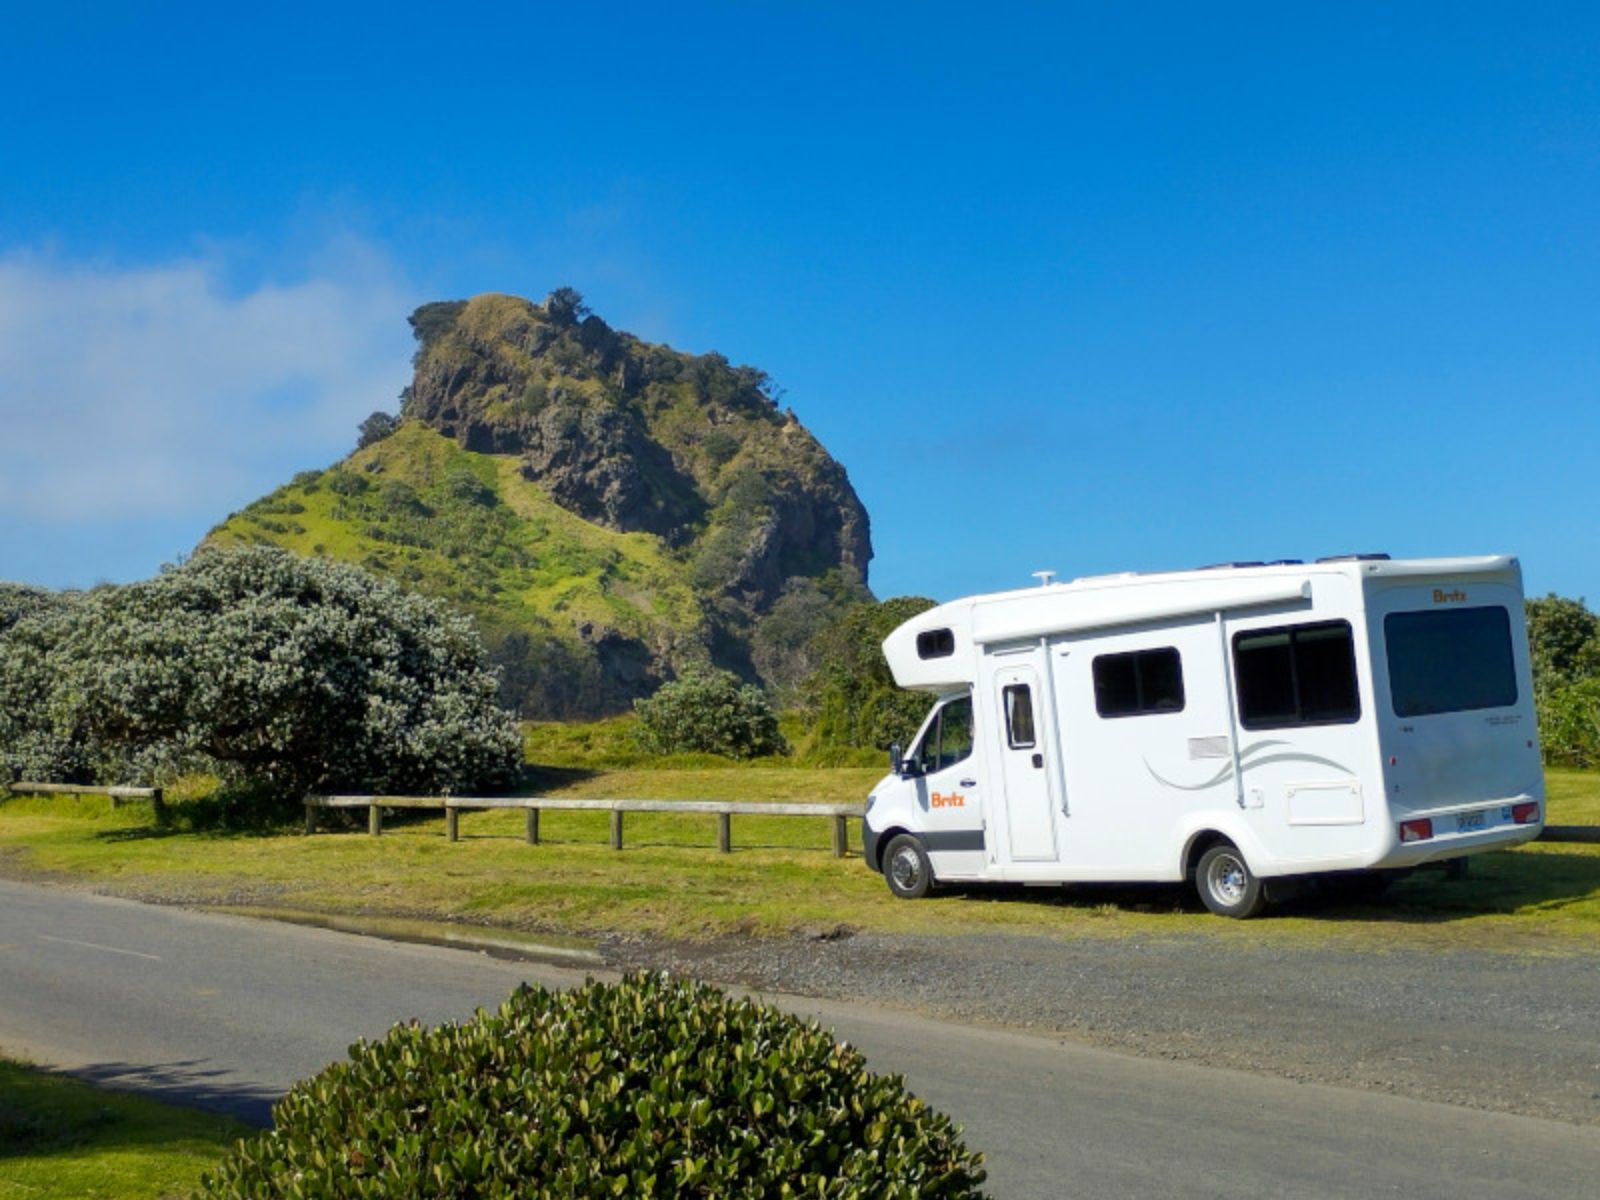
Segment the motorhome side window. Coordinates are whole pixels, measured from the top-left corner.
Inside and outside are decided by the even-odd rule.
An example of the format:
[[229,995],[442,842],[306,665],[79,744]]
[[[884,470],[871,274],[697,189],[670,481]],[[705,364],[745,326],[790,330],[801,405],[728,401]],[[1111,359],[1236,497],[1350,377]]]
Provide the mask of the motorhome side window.
[[950,656],[954,654],[955,644],[952,630],[946,628],[920,632],[916,639],[917,652],[920,659],[930,659]]
[[1353,638],[1349,622],[1337,621],[1240,632],[1233,640],[1235,674],[1240,722],[1244,727],[1252,729],[1355,722],[1359,719],[1360,709]]
[[1389,613],[1384,624],[1392,704],[1396,716],[1407,718],[1515,705],[1518,694],[1508,612],[1501,606]]
[[1180,654],[1174,647],[1099,656],[1093,660],[1092,671],[1097,713],[1103,717],[1119,717],[1178,712],[1184,708],[1184,692]]
[[944,769],[969,757],[973,747],[972,703],[970,697],[963,697],[945,704],[940,708],[913,757],[919,771],[925,774]]

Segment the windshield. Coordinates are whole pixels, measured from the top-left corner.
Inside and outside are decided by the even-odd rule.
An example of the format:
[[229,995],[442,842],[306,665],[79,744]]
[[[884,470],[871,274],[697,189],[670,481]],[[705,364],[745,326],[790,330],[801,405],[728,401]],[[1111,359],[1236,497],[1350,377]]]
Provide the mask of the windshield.
[[1432,610],[1388,614],[1384,622],[1392,704],[1397,717],[1413,717],[1515,705],[1518,693],[1508,614],[1503,606]]

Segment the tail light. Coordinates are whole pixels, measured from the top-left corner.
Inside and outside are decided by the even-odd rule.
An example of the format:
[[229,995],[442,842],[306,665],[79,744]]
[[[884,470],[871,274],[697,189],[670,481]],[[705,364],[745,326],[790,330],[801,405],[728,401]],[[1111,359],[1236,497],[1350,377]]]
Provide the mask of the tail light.
[[1535,802],[1525,802],[1512,805],[1512,819],[1515,824],[1528,824],[1535,823],[1539,817],[1539,805]]
[[1433,835],[1433,828],[1431,819],[1424,819],[1405,820],[1399,824],[1399,835],[1401,843],[1415,842],[1431,839]]

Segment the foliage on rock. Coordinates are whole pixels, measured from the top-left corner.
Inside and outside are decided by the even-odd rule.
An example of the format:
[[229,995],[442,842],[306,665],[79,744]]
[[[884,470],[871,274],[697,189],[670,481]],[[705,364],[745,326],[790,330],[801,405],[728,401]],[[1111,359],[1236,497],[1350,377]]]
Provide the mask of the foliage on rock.
[[[618,713],[695,662],[708,661],[775,690],[793,686],[807,666],[804,645],[813,628],[867,595],[864,582],[871,551],[866,514],[843,469],[776,399],[765,373],[713,354],[690,355],[613,330],[564,287],[539,304],[501,294],[421,306],[410,319],[418,340],[413,381],[402,394],[402,420],[389,436],[370,442],[333,470],[288,485],[229,519],[210,536],[220,542],[262,542],[354,562],[465,607],[476,619],[495,661],[505,668],[505,698],[528,716],[566,718]],[[447,486],[446,475],[474,474],[484,487],[471,496]],[[384,477],[406,482],[410,497],[384,491]]]
[[848,610],[843,617],[816,636],[812,649],[816,668],[805,684],[807,708],[819,744],[883,749],[896,742],[906,746],[927,714],[931,702],[926,694],[898,688],[882,652],[882,642],[898,625],[933,606],[933,601],[919,597],[900,597],[878,602],[861,603]]
[[274,1129],[240,1144],[201,1184],[200,1196],[231,1199],[257,1196],[748,1197],[802,1196],[904,1200],[977,1197],[986,1174],[952,1122],[907,1092],[900,1077],[872,1075],[858,1051],[770,1006],[660,975],[634,975],[615,985],[591,982],[566,994],[522,986],[496,1012],[433,1028],[398,1025],[380,1042],[353,1045],[348,1059],[295,1086],[274,1108]]
[[262,793],[295,799],[311,790],[435,791],[505,783],[520,766],[520,734],[514,719],[496,705],[495,683],[472,625],[443,606],[353,567],[299,558],[271,548],[210,549],[146,582],[92,592],[48,617],[23,619],[0,639],[0,691],[7,702],[0,720],[0,769],[61,779],[91,774],[105,780],[202,767],[256,786]]
[[725,671],[699,668],[660,688],[653,696],[634,702],[638,720],[635,736],[640,748],[652,753],[705,752],[736,758],[749,758],[781,753],[786,749],[775,714],[762,690]]

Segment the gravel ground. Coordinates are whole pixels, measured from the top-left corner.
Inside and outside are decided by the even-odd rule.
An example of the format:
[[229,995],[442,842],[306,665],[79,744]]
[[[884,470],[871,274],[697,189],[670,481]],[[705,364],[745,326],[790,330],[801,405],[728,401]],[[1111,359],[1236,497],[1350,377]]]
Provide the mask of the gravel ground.
[[668,969],[747,987],[831,998],[860,998],[973,1021],[1027,1028],[1124,1051],[1590,1125],[1600,1125],[1600,954],[1554,957],[1427,951],[1256,950],[1196,939],[1060,941],[1018,936],[931,937],[860,934],[828,940],[728,940],[708,945],[655,943],[635,938],[610,938],[602,946],[611,965]]
[[[786,938],[733,937],[703,944],[614,934],[598,943],[607,967],[665,969],[720,983],[833,999],[860,999],[973,1022],[1027,1029],[1121,1051],[1600,1127],[1600,952],[1554,956],[1431,950],[1254,949],[1203,938],[1061,940],[1017,935],[923,936],[856,933],[844,927],[817,936]],[[201,907],[274,904],[278,888],[236,889],[231,896],[151,892],[129,883],[85,889],[82,882],[29,870],[13,856],[0,854],[0,876],[110,893],[154,903]]]

